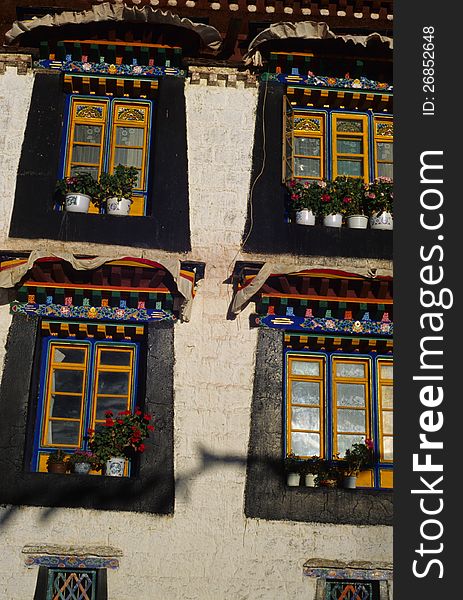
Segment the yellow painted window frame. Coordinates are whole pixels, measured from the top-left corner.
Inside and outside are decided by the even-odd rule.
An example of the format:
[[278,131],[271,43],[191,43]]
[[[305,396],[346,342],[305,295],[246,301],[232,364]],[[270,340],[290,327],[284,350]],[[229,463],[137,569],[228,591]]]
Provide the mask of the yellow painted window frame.
[[[315,181],[322,180],[325,176],[325,167],[326,151],[325,144],[326,122],[326,116],[322,113],[299,111],[295,110],[292,115],[293,135],[293,147],[291,167],[292,171],[292,175],[294,179],[311,180]],[[295,158],[301,158],[318,159],[320,162],[320,176],[302,176],[295,174]],[[320,139],[320,155],[305,155],[296,153],[295,144],[295,138]],[[302,118],[301,117],[320,119],[320,132],[314,131],[312,132],[296,131],[294,125],[295,118]]]
[[[85,351],[84,359],[84,363],[55,363],[53,360],[54,350],[61,348],[69,348],[71,345],[60,342],[51,342],[48,349],[46,381],[46,397],[43,420],[41,446],[55,448],[64,447],[80,447],[82,443],[84,414],[84,409],[88,371],[89,346],[85,344],[72,344],[73,349],[80,349]],[[53,417],[50,416],[51,400],[51,396],[53,391],[52,378],[53,372],[59,370],[74,370],[83,372],[83,387],[81,395],[80,418],[76,419]],[[58,421],[75,422],[79,421],[79,434],[77,444],[60,444],[48,442],[48,437],[50,421]],[[79,394],[68,392],[60,392],[61,395],[66,395],[75,396]]]
[[[325,437],[324,433],[325,429],[324,419],[325,409],[325,394],[326,362],[325,357],[315,356],[288,356],[286,384],[287,388],[286,392],[287,402],[286,428],[287,450],[288,454],[292,452],[292,432],[317,433],[320,437],[320,457],[325,458]],[[302,381],[315,382],[319,383],[320,395],[320,400],[319,405],[292,403],[292,381]],[[293,406],[297,407],[312,408],[319,408],[319,430],[299,429],[293,429],[291,425],[292,409]],[[292,368],[292,362],[307,362],[319,364],[319,376],[315,376],[298,374],[293,375]],[[311,458],[308,456],[301,456],[301,458]]]
[[[371,362],[368,358],[356,359],[338,356],[332,356],[331,373],[332,403],[332,424],[333,430],[332,434],[333,452],[335,456],[338,454],[338,435],[356,435],[371,438],[371,425],[370,421],[371,399]],[[349,406],[338,407],[337,396],[337,383],[343,383],[364,384],[365,388],[365,407]],[[364,410],[365,414],[365,432],[347,431],[338,432],[338,410]],[[365,364],[365,377],[342,377],[336,375],[336,363]]]
[[[140,186],[133,189],[141,191],[146,189],[147,152],[149,143],[150,105],[149,103],[137,102],[135,103],[123,100],[118,100],[113,102],[112,109],[109,156],[109,172],[113,173],[116,166],[115,162],[116,148],[133,149],[142,149],[142,156]],[[143,146],[118,146],[116,143],[116,131],[118,126],[123,126],[144,129],[143,142]],[[143,107],[144,115],[144,121],[126,120],[118,119],[117,110],[120,106],[121,108],[138,110]]]
[[375,178],[378,178],[378,164],[380,163],[393,165],[393,161],[378,160],[377,143],[380,142],[384,142],[393,144],[393,135],[383,135],[379,136],[377,133],[377,125],[382,123],[387,124],[393,124],[393,117],[374,117],[373,120],[374,156],[374,168]]
[[[99,394],[98,389],[99,375],[104,372],[110,372],[129,373],[128,384],[127,402],[125,410],[129,410],[132,398],[134,377],[134,369],[135,347],[130,347],[124,348],[123,346],[115,347],[111,347],[111,345],[97,345],[95,357],[95,365],[92,384],[92,411],[90,423],[90,428],[95,429],[97,425],[102,425],[106,419],[97,419],[96,415],[97,409],[97,397],[125,397],[125,394]],[[130,361],[129,365],[101,365],[101,351],[120,352],[130,353]]]
[[393,379],[386,379],[381,376],[382,366],[393,366],[393,361],[386,359],[378,359],[377,366],[377,383],[378,413],[379,435],[380,458],[380,462],[385,463],[393,463],[393,459],[384,459],[384,438],[388,437],[393,439],[394,435],[393,434],[384,434],[383,429],[383,412],[389,412],[393,414],[393,408],[383,407],[382,386],[387,385],[393,387]]
[[[353,115],[349,113],[337,113],[332,115],[332,161],[333,179],[339,175],[338,168],[338,159],[347,159],[351,157],[355,159],[361,158],[363,165],[363,175],[361,178],[367,183],[369,179],[369,156],[368,133],[368,115]],[[338,153],[337,148],[337,143],[338,139],[348,138],[361,139],[363,142],[363,154],[348,154]],[[346,121],[362,121],[362,132],[338,132],[337,128],[337,124],[339,120]]]
[[[68,178],[71,173],[71,168],[74,164],[72,160],[73,150],[75,143],[84,146],[99,146],[96,144],[91,144],[74,141],[76,125],[102,125],[102,130],[101,140],[99,145],[100,149],[99,161],[98,165],[89,163],[80,163],[76,166],[98,166],[98,176],[101,175],[104,158],[104,150],[106,142],[108,119],[108,109],[109,101],[105,100],[83,100],[73,96],[71,99],[70,124],[69,129],[70,133],[69,140],[66,151],[66,160],[65,173]],[[102,115],[101,119],[95,119],[88,117],[83,118],[76,115],[78,107],[85,106],[89,108],[102,107]]]

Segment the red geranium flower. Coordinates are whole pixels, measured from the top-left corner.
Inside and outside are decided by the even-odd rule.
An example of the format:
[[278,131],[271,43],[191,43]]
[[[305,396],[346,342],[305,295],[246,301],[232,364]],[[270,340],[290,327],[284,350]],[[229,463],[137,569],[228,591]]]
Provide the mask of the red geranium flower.
[[140,452],[144,452],[145,448],[145,445],[144,444],[140,444],[138,447],[138,451]]
[[147,421],[150,421],[151,420],[151,416],[147,414],[144,414],[143,419]]
[[106,412],[104,413],[106,417],[110,417],[113,416],[113,412],[110,410],[106,410],[108,411],[104,411]]
[[153,425],[148,425],[147,428],[149,431],[154,431],[154,429],[155,429]]

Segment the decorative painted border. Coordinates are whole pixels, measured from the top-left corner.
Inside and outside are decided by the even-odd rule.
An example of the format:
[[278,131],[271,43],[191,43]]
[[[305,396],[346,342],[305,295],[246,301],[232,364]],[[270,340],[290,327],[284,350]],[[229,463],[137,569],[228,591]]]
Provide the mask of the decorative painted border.
[[337,579],[341,580],[346,579],[371,580],[390,580],[393,578],[393,574],[392,570],[382,569],[360,569],[350,568],[340,569],[342,568],[313,567],[303,566],[303,574],[310,577]]
[[372,90],[384,92],[393,92],[393,86],[389,84],[379,82],[363,77],[353,79],[349,78],[341,78],[326,76],[316,76],[310,73],[305,76],[297,74],[292,75],[280,73],[263,73],[261,77],[262,81],[276,81],[286,85],[304,85],[325,88],[365,90]]
[[361,320],[356,320],[331,318],[309,318],[294,316],[281,316],[269,314],[264,316],[257,316],[255,320],[255,325],[266,328],[302,331],[314,331],[318,333],[337,333],[361,335],[379,335],[387,337],[393,337],[393,323],[390,321],[373,321],[365,317]]
[[10,313],[51,318],[78,319],[110,320],[134,322],[175,321],[176,317],[171,313],[162,309],[115,307],[73,306],[54,304],[41,304],[23,303],[14,301],[10,305]]
[[88,557],[71,556],[67,555],[63,556],[39,555],[30,555],[25,560],[25,566],[30,567],[41,566],[49,568],[62,568],[97,569],[106,568],[115,569],[119,568],[119,562],[118,558]]
[[68,60],[63,61],[46,59],[42,59],[34,62],[34,68],[54,69],[69,73],[78,73],[89,74],[93,73],[120,76],[141,76],[154,78],[169,75],[179,77],[186,77],[186,71],[174,67],[152,66],[146,66],[134,64],[130,65],[126,64],[116,64],[103,62],[98,63]]

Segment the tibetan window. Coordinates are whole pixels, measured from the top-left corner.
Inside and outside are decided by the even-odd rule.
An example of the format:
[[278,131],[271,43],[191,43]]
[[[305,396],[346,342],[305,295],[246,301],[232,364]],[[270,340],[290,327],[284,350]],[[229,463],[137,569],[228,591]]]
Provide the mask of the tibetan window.
[[140,342],[62,338],[45,335],[42,339],[40,385],[31,471],[47,471],[46,462],[50,451],[62,448],[67,454],[77,449],[87,449],[87,429],[97,429],[103,426],[105,419],[105,411],[110,410],[114,413],[134,409],[136,402],[137,376]]
[[356,600],[380,600],[380,588],[379,581],[347,580],[326,580],[325,597],[328,600],[345,600],[349,599]]
[[[152,116],[152,101],[100,98],[70,95],[68,99],[68,113],[63,146],[63,176],[70,176],[79,171],[88,171],[96,180],[102,172],[112,173],[117,165],[137,168],[138,179],[132,199],[130,214],[140,216],[146,214],[148,186],[148,167],[149,145]],[[91,205],[89,212],[98,212],[97,208]]]
[[369,355],[319,352],[315,353],[286,351],[286,454],[292,453],[304,459],[316,455],[328,459],[338,454],[341,459],[352,443],[361,442],[366,438],[371,438],[374,443],[376,462],[373,469],[361,473],[358,485],[366,487],[392,487],[392,470],[393,450],[392,445],[393,385],[393,366],[391,358]]
[[367,182],[379,177],[393,178],[393,117],[348,111],[311,109],[294,107],[286,96],[284,100],[283,121],[282,182],[293,178],[307,180],[333,179],[341,175],[360,178]]

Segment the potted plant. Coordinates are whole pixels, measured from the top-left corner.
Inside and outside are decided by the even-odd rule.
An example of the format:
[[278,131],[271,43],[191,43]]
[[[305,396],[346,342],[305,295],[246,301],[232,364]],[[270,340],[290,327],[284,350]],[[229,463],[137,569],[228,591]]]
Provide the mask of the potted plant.
[[138,455],[145,451],[144,441],[155,428],[151,423],[152,417],[143,413],[138,406],[133,414],[129,411],[121,411],[115,417],[112,411],[105,411],[106,420],[102,427],[96,431],[89,430],[90,439],[89,444],[90,449],[100,464],[106,464],[106,475],[123,477],[126,460],[129,454]]
[[66,455],[64,451],[60,449],[49,454],[47,461],[47,469],[49,473],[54,473],[65,474],[67,470]]
[[98,183],[88,171],[78,171],[72,176],[59,180],[56,185],[56,189],[62,205],[67,212],[74,212],[87,213],[91,200],[98,195]]
[[342,215],[345,210],[345,203],[343,203],[343,198],[337,189],[336,184],[337,179],[333,181],[329,181],[323,190],[320,198],[319,213],[323,218],[323,224],[328,227],[333,227],[340,228],[342,225]]
[[91,451],[87,451],[78,449],[68,457],[67,462],[68,464],[76,474],[88,474],[91,469],[97,467],[99,462],[97,458]]
[[365,201],[370,219],[370,226],[372,229],[393,230],[393,183],[391,179],[386,177],[380,177],[366,187],[365,194]]
[[368,218],[365,214],[365,184],[360,178],[356,178],[344,176],[338,176],[333,183],[333,192],[341,206],[341,213],[346,216],[347,225],[349,228],[366,229],[368,224]]
[[299,486],[300,482],[300,468],[301,462],[292,451],[286,457],[284,461],[284,467],[286,475],[286,482],[288,486],[293,487]]
[[316,216],[319,210],[320,200],[322,191],[326,185],[326,181],[315,181],[291,179],[287,184],[287,188],[289,192],[290,202],[290,209],[295,212],[295,219],[296,223],[304,225],[314,225]]
[[300,463],[300,473],[306,487],[315,487],[316,483],[316,476],[318,475],[321,463],[324,461],[315,455],[304,460]]
[[325,459],[321,459],[318,463],[317,468],[318,466],[317,473],[315,479],[316,485],[322,487],[337,487],[339,479],[339,471],[335,463],[332,462]]
[[360,443],[354,443],[351,448],[347,449],[343,461],[343,473],[344,477],[343,484],[345,488],[351,489],[356,488],[356,481],[359,474],[362,470],[364,470],[372,464],[373,452],[373,441],[365,437],[365,441]]
[[131,197],[138,178],[138,170],[134,167],[126,167],[122,165],[118,165],[112,174],[106,173],[101,174],[99,182],[99,187],[98,202],[100,206],[105,204],[107,213],[112,215],[121,216],[128,216],[132,201]]

